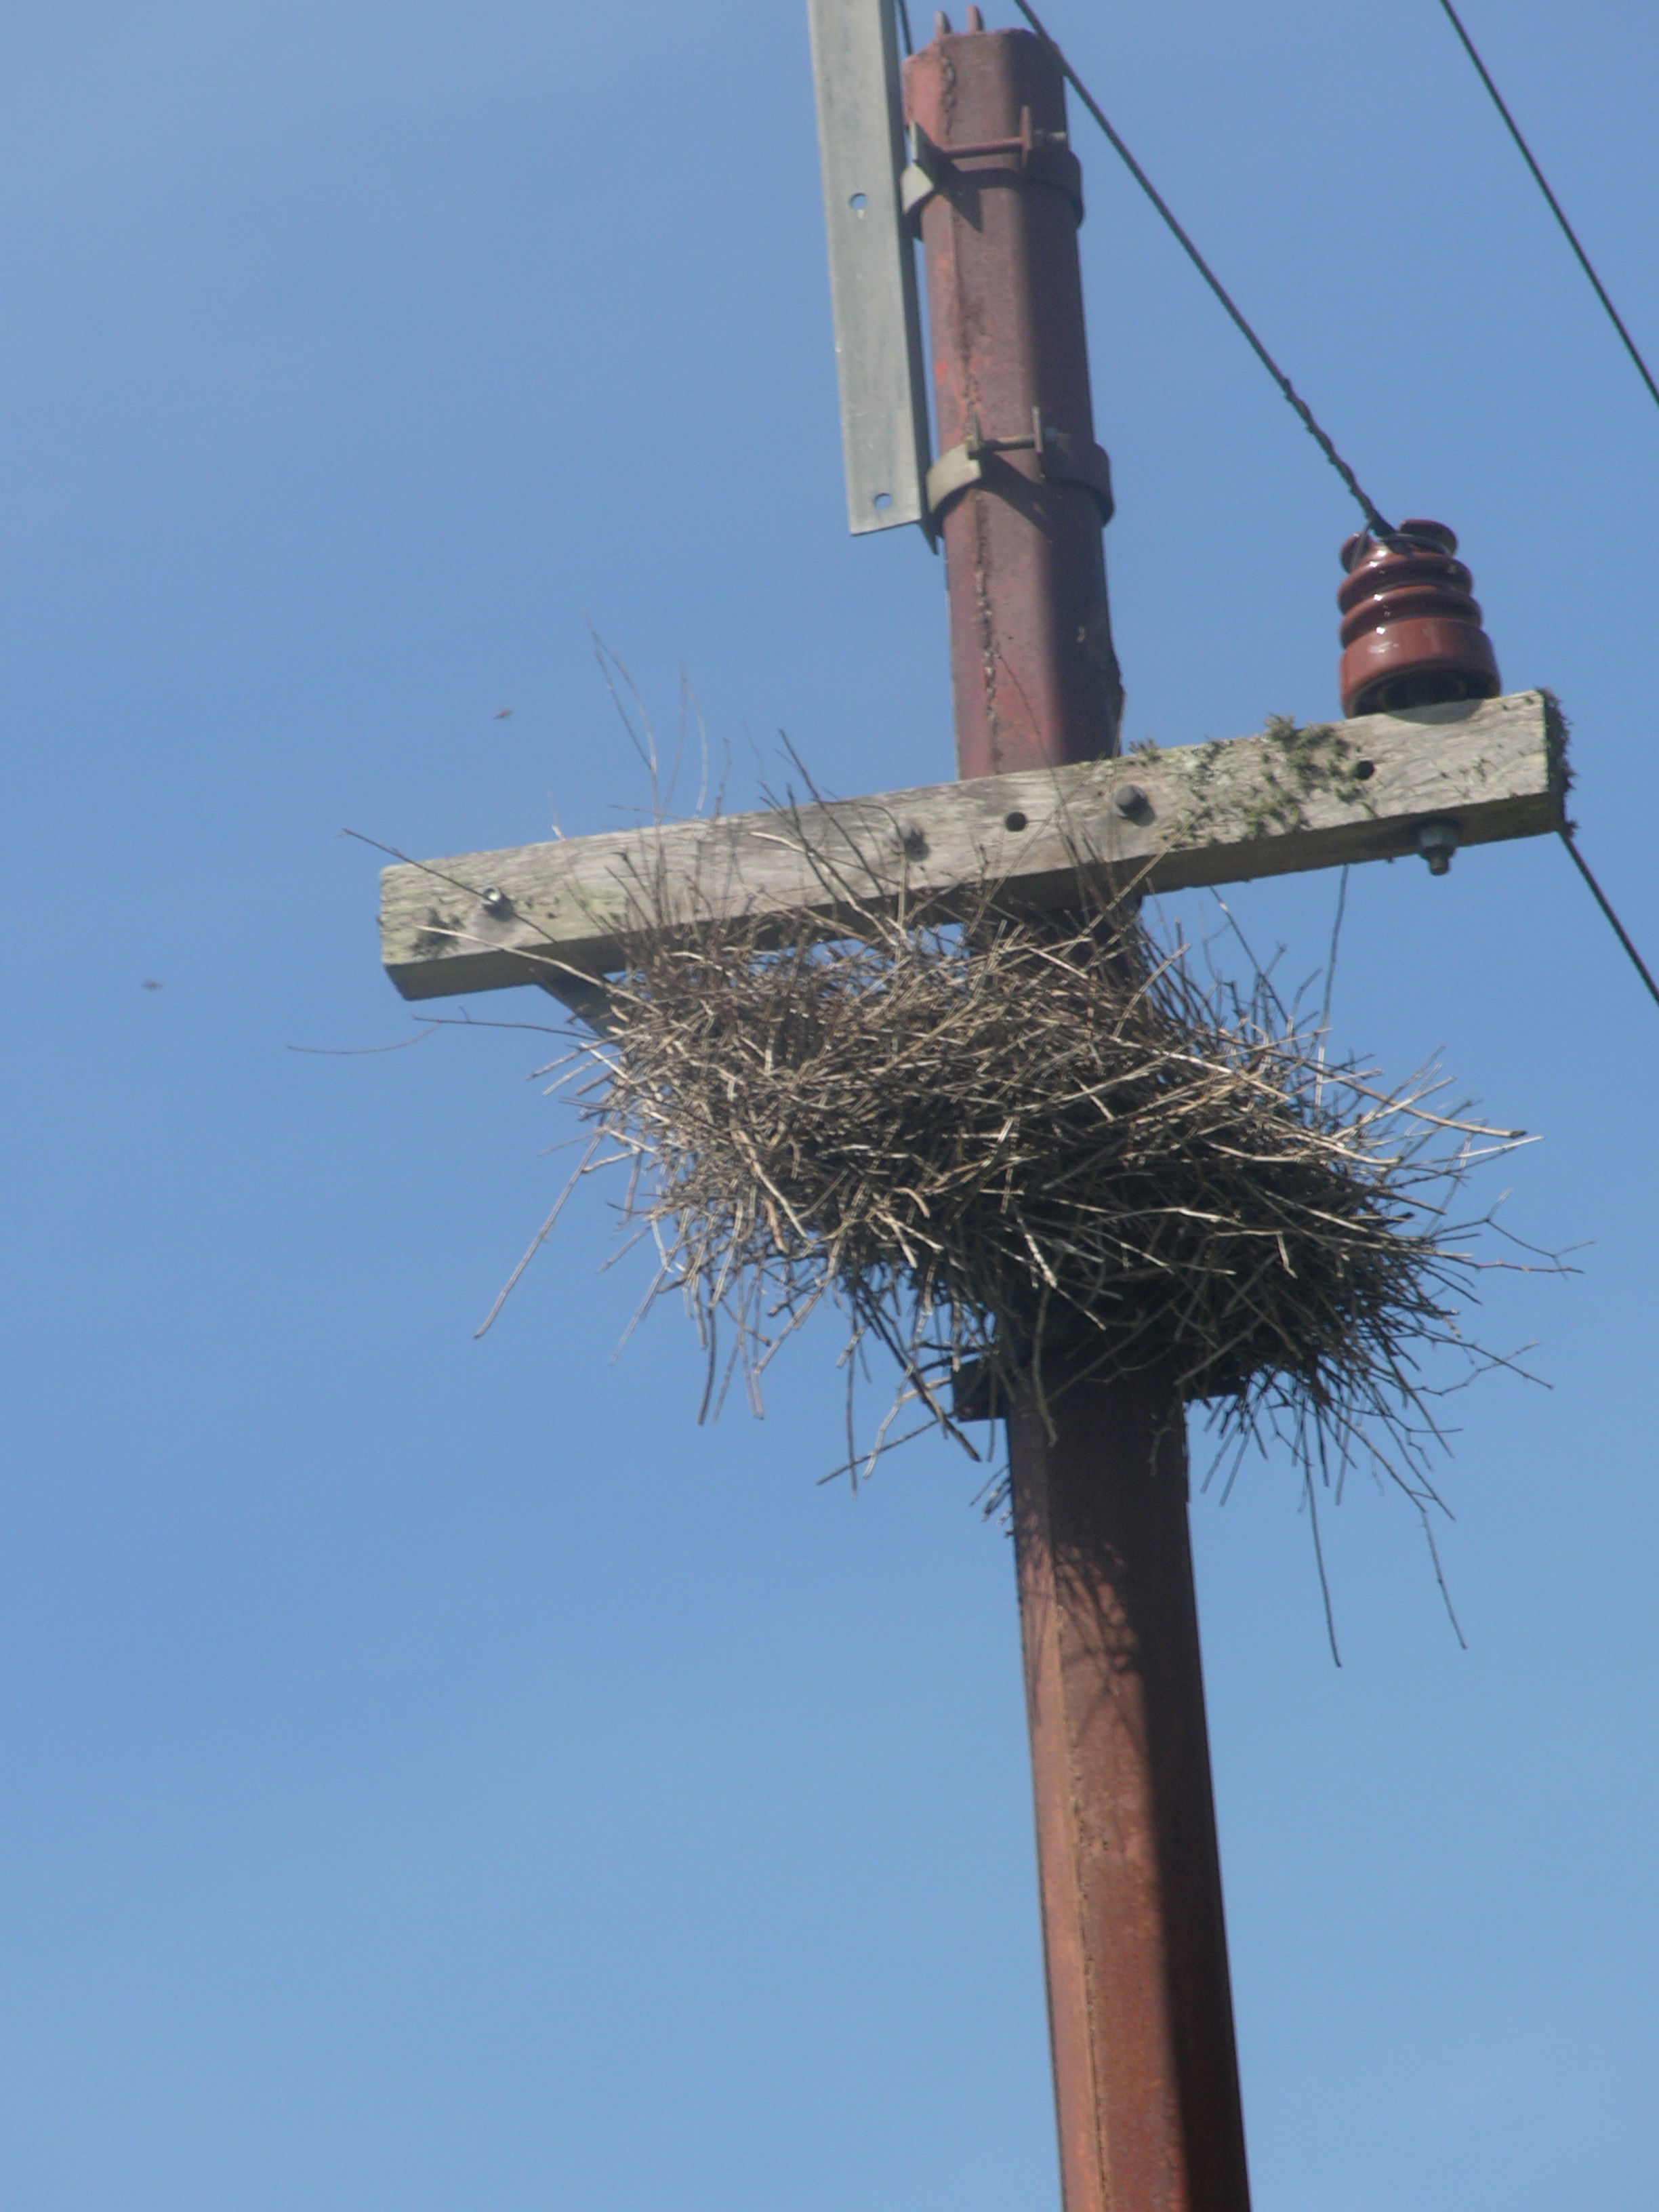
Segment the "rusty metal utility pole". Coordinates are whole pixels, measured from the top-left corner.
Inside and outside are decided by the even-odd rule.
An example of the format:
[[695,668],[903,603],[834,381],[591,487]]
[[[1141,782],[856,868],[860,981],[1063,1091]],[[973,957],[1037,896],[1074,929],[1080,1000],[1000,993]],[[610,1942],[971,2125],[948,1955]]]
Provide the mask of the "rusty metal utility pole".
[[[1126,869],[1171,889],[1420,853],[1439,874],[1459,844],[1559,833],[1567,782],[1561,717],[1547,693],[1481,702],[1498,680],[1450,532],[1426,520],[1353,544],[1344,694],[1365,797],[1332,784],[1283,819],[1280,734],[1232,740],[1218,784],[1213,743],[1104,772],[1092,764],[1117,754],[1121,693],[1110,635],[1101,530],[1112,511],[1109,465],[1093,435],[1076,232],[1083,211],[1057,55],[1026,31],[987,33],[976,6],[960,36],[947,23],[899,70],[896,0],[810,0],[850,530],[858,534],[917,524],[946,551],[959,775],[978,782],[562,841],[391,867],[382,885],[382,958],[408,999],[538,983],[597,1026],[609,1018],[605,980],[635,957],[640,883],[670,886],[693,933],[727,919],[817,913],[841,926],[849,881],[876,911],[960,913],[957,895],[992,876],[1032,914],[1074,904],[1080,878],[1120,882]],[[1007,1414],[1065,2212],[1248,2212],[1249,2195],[1189,1539],[1184,1404],[1167,1376],[1089,1375],[1052,1346]],[[909,222],[924,243],[939,455],[931,465]],[[831,886],[811,857],[823,849],[854,857]],[[1201,779],[1208,793],[1200,834],[1187,801]]]
[[[1048,1996],[1065,2212],[1247,2212],[1249,2196],[1188,1530],[1184,1406],[1158,1378],[1067,1380],[1052,1358],[1045,1368],[1046,1412],[1029,1395],[1011,1412],[1009,1435]],[[1066,137],[1064,81],[1054,52],[1027,31],[985,32],[975,8],[963,34],[947,27],[904,65],[904,93],[915,158],[904,190],[925,250],[939,452],[927,486],[945,547],[959,774],[969,777],[1116,753],[1122,696],[1110,635],[1101,527],[1112,509],[1106,458],[1094,442],[1076,231],[1082,215],[1080,172]]]
[[[1358,548],[1353,696],[1364,799],[1334,783],[1283,819],[1279,735],[1233,740],[1218,783],[1214,744],[1102,770],[1117,750],[1121,694],[1111,643],[1101,532],[1112,505],[1106,457],[1094,442],[1076,238],[1082,207],[1057,56],[1027,32],[985,32],[977,8],[904,64],[902,115],[895,0],[810,0],[850,529],[859,534],[916,524],[945,545],[960,776],[981,781],[583,838],[392,866],[383,879],[382,957],[408,999],[538,983],[596,1024],[608,1018],[605,978],[630,964],[641,881],[673,888],[692,933],[734,916],[843,919],[848,874],[829,885],[812,853],[850,854],[858,896],[881,912],[960,912],[957,895],[993,877],[1030,913],[1075,903],[1080,878],[1110,884],[1128,869],[1175,888],[1419,853],[1440,873],[1458,844],[1559,833],[1565,820],[1562,721],[1546,693],[1479,702],[1497,679],[1449,532],[1425,521]],[[1249,2196],[1189,1540],[1184,1406],[1168,1377],[1068,1372],[1065,1347],[1049,1347],[1007,1415],[1065,2212],[1248,2212]],[[909,219],[924,242],[940,453],[930,466]],[[1411,680],[1401,712],[1366,712],[1370,684]],[[1187,800],[1201,778],[1209,794],[1200,833]]]
[[944,32],[905,64],[906,110],[919,159],[905,175],[905,202],[914,221],[918,210],[925,252],[939,458],[927,483],[946,551],[959,774],[967,776],[1095,758],[1117,750],[1122,694],[1111,641],[1101,529],[1112,510],[1109,461],[1094,441],[1077,234],[1082,213],[1080,167],[1066,141],[1063,79],[1051,51],[1030,33],[970,31],[957,37]]

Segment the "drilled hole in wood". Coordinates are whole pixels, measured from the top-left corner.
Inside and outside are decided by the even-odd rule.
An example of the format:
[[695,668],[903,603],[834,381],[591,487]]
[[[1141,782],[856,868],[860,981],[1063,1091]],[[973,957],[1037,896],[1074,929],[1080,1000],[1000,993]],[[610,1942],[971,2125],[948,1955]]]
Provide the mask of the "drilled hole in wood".
[[1361,759],[1356,765],[1353,772],[1357,780],[1364,781],[1369,780],[1375,775],[1375,763],[1367,759]]
[[1005,828],[1011,832],[1023,831],[1027,826],[1027,817],[1022,812],[1016,810],[1009,812],[1005,818]]

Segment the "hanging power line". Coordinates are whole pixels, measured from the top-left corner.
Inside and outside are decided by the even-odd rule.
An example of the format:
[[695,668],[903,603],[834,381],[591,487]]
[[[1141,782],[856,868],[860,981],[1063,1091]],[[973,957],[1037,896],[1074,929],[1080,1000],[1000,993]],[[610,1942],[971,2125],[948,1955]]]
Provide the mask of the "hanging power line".
[[[1659,386],[1615,307],[1451,1],[1439,0],[1443,11],[1638,373],[1651,398],[1659,404]],[[1573,825],[1568,824],[1559,833],[1574,864],[1650,994],[1659,1005],[1659,987],[1576,843]]]
[[1384,539],[1396,534],[1364,489],[1352,470],[1268,351],[1078,75],[1028,0],[1015,0],[1031,27],[1052,49],[1066,78],[1204,280],[1317,444],[1361,509],[1371,533]]
[[1659,1004],[1659,988],[1615,911],[1577,848],[1574,835],[1574,825],[1567,824],[1559,833],[1574,863],[1652,998]]
[[[1029,0],[1015,0],[1020,12],[1053,52],[1067,82],[1339,475],[1361,509],[1373,534],[1385,539],[1396,535],[1358,482],[1352,469],[1267,350],[1078,75]],[[1659,389],[1449,1],[1439,0],[1651,395],[1659,404]],[[1571,824],[1559,832],[1570,855],[1650,996],[1659,1004],[1659,986],[1577,848]]]
[[1623,321],[1468,32],[1450,0],[1439,0],[1444,12],[1551,210],[1556,220],[1653,399],[1659,404],[1659,386]]

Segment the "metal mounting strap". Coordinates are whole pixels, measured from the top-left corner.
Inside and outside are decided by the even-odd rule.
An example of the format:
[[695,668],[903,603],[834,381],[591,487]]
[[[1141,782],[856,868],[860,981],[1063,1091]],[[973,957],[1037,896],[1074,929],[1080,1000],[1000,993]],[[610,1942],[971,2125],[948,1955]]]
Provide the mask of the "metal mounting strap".
[[[899,189],[901,216],[914,234],[920,236],[921,212],[927,201],[940,189],[941,175],[957,161],[998,155],[1018,155],[1018,169],[1066,191],[1081,212],[1080,193],[1076,184],[1077,162],[1069,153],[1069,132],[1034,128],[1029,106],[1021,108],[1018,136],[1007,138],[943,146],[933,141],[918,123],[911,122],[907,127],[910,159],[900,173]],[[1043,161],[1049,149],[1065,159],[1057,168],[1054,160]]]
[[899,179],[901,216],[914,234],[919,230],[921,209],[938,189],[935,177],[921,161],[913,159],[902,170]]
[[926,489],[929,511],[936,516],[951,497],[985,479],[983,456],[1022,450],[1035,451],[1043,478],[1080,484],[1095,494],[1103,527],[1115,512],[1109,456],[1097,443],[1043,423],[1041,408],[1034,408],[1031,432],[1009,437],[987,437],[981,433],[976,416],[970,415],[969,437],[941,454],[927,472]]

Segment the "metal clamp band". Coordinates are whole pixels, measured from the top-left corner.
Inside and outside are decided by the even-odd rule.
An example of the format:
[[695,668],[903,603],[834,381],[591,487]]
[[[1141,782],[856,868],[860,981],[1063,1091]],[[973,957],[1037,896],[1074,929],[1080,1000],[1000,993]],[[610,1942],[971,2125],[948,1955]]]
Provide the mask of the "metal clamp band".
[[927,200],[941,189],[942,174],[957,161],[998,155],[1018,155],[1018,171],[1064,191],[1075,204],[1079,222],[1083,213],[1079,164],[1069,151],[1069,132],[1034,128],[1029,106],[1021,108],[1018,135],[1009,138],[942,146],[932,140],[920,125],[913,122],[908,127],[911,158],[901,173],[899,182],[901,215],[915,235],[920,235],[921,213]]
[[975,483],[985,482],[983,456],[1023,450],[1035,451],[1044,479],[1078,483],[1095,494],[1103,526],[1110,520],[1115,509],[1109,456],[1097,443],[1043,423],[1041,408],[1033,408],[1031,432],[1010,437],[987,437],[981,433],[976,416],[970,415],[969,437],[941,454],[927,472],[926,489],[929,512],[937,515],[950,499]]

